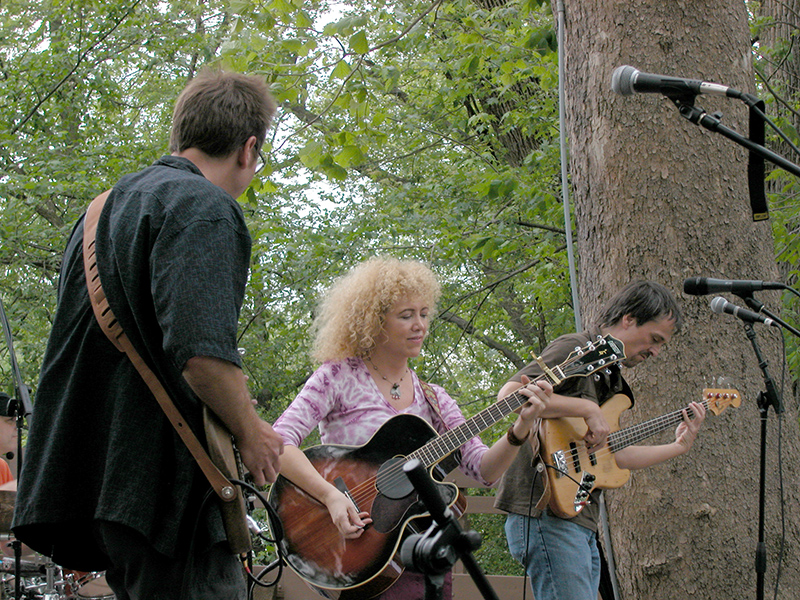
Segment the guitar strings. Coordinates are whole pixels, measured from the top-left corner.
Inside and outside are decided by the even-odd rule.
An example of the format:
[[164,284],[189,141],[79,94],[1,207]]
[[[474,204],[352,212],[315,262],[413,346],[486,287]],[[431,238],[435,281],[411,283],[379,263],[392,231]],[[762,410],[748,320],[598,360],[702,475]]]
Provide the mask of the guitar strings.
[[[633,426],[609,434],[607,445],[593,453],[588,452],[585,444],[553,451],[550,455],[562,452],[568,456],[568,466],[571,462],[573,467],[582,460],[589,460],[593,457],[602,458],[619,451],[637,442],[647,438],[672,426],[680,424],[683,420],[682,410],[686,410],[690,418],[694,416],[691,406],[687,406],[685,409],[674,411],[638,425]],[[709,406],[709,399],[705,399],[700,402],[706,410]],[[556,470],[561,472],[561,468]]]
[[[393,465],[381,474],[381,484],[389,487],[403,481],[406,477],[402,466],[414,458],[418,459],[428,468],[432,466],[463,445],[468,441],[506,416],[527,402],[527,397],[515,391],[460,425],[431,440],[408,455],[405,460]],[[375,495],[378,476],[373,476],[361,482],[348,491],[359,510],[363,510],[361,504]]]
[[[603,448],[591,454],[594,458],[603,458],[667,428],[683,421],[683,410],[692,418],[694,415],[690,405],[685,409],[675,411],[635,426],[611,433],[607,445]],[[464,424],[429,442],[408,456],[408,460],[415,458],[423,459],[426,454],[433,456],[451,447],[453,443],[445,443],[447,437],[459,437],[455,435],[449,436],[468,423]],[[357,505],[377,495],[377,477],[370,477],[349,491]],[[563,449],[571,459],[568,463],[574,464],[590,457],[585,445],[574,448]],[[391,467],[386,472],[386,484],[391,485],[406,476],[401,469],[407,460]],[[499,408],[500,404],[514,400],[520,407],[528,399],[515,393],[475,416],[485,421],[484,413]],[[704,399],[701,403],[707,410],[710,402]],[[558,469],[562,474],[572,479],[569,474]],[[428,468],[433,465],[423,460]],[[501,412],[503,417],[511,412]],[[492,424],[500,419],[492,419]],[[439,452],[432,452],[435,448]]]
[[[397,463],[381,474],[382,485],[392,486],[404,480],[403,465],[414,458],[418,459],[428,468],[432,466],[476,436],[504,418],[527,402],[528,398],[517,391],[515,391],[456,427],[435,438],[407,456],[407,460]],[[545,373],[533,383],[545,380],[554,385],[567,378],[580,373],[588,374],[609,363],[605,362],[598,367],[586,366],[583,360],[584,356],[574,353],[560,365],[551,369],[551,372],[557,370],[562,374],[562,378]],[[348,491],[357,508],[363,510],[362,505],[377,495],[377,475],[363,481]],[[582,367],[573,373],[569,370],[577,361]]]
[[[515,391],[461,424],[428,442],[408,456],[407,460],[398,462],[381,475],[385,483],[390,486],[403,480],[406,476],[402,469],[403,465],[413,458],[418,458],[428,468],[436,464],[435,458],[438,454],[440,460],[483,431],[487,429],[527,402],[529,398]],[[585,356],[581,350],[576,349],[563,363],[542,374],[534,383],[545,380],[554,386],[569,377],[580,375],[588,375],[600,368],[617,362],[623,358],[613,355],[607,359],[599,361],[593,359],[598,365],[585,366]],[[373,502],[378,492],[377,475],[368,478],[348,490],[348,494],[358,510],[363,511],[368,500]],[[312,535],[312,540],[327,539],[334,539],[338,537],[338,530],[329,528],[327,532],[323,529]],[[593,342],[589,342],[586,347],[590,350],[589,358],[596,349]],[[602,346],[608,343],[604,338],[598,345]],[[481,423],[475,430],[471,429],[473,424]],[[576,362],[580,363],[580,369],[573,368]],[[553,372],[558,371],[561,376],[560,380]]]

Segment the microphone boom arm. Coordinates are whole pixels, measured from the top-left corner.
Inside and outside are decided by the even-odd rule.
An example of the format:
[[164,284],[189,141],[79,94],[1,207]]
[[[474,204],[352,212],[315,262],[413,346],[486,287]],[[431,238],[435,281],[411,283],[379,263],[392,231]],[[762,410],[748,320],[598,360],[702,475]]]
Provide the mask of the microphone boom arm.
[[762,313],[774,321],[783,328],[791,333],[796,337],[800,338],[800,331],[787,323],[774,313],[765,307],[763,303],[751,295],[743,296],[744,301],[750,308],[756,312]]
[[[689,94],[680,96],[673,96],[669,99],[677,106],[680,114],[689,121],[697,125],[702,126],[710,131],[718,133],[768,160],[796,176],[800,177],[800,166],[790,161],[784,157],[754,142],[722,124],[719,118],[709,114],[703,109],[694,105],[695,95]],[[743,98],[749,105],[748,94],[743,94]]]

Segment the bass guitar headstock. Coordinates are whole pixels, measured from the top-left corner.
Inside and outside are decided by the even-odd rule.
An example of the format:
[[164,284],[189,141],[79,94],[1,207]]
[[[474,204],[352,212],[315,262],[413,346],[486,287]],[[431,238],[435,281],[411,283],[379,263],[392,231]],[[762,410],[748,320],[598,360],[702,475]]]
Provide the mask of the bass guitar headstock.
[[702,401],[707,404],[707,410],[711,411],[713,414],[718,415],[729,406],[738,407],[741,402],[741,395],[736,389],[713,389],[705,388],[702,393]]

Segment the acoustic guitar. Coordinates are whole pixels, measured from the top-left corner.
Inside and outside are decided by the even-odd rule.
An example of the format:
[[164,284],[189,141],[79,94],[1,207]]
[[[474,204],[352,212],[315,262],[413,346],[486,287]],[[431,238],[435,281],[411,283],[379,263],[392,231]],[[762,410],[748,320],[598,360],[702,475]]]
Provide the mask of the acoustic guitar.
[[[364,446],[318,445],[303,451],[317,471],[349,497],[359,511],[368,511],[373,522],[358,539],[345,540],[332,521],[326,507],[282,475],[270,489],[269,501],[282,521],[285,535],[279,545],[289,566],[310,586],[326,598],[367,599],[382,593],[392,585],[405,569],[397,555],[404,535],[425,530],[428,513],[402,469],[406,462],[417,458],[439,482],[451,467],[443,462],[466,442],[524,405],[529,398],[516,391],[440,436],[427,421],[413,415],[402,414],[388,419]],[[586,376],[624,359],[624,345],[609,335],[576,349],[561,365],[550,368],[543,364],[543,379],[555,385],[569,377]],[[438,490],[449,507],[460,517],[466,505],[456,486],[450,483],[436,483]]]
[[[550,491],[549,508],[557,516],[568,519],[574,517],[588,504],[590,493],[597,488],[618,488],[629,480],[630,470],[618,468],[614,457],[615,453],[667,429],[674,428],[683,421],[682,411],[678,410],[631,427],[619,429],[619,415],[631,406],[631,400],[627,395],[617,394],[603,404],[600,409],[612,429],[605,446],[592,453],[588,453],[583,438],[587,431],[586,422],[581,418],[569,417],[543,420],[540,428],[541,456],[546,466]],[[718,415],[728,406],[739,407],[741,399],[739,392],[734,389],[703,389],[701,403],[708,412]],[[689,417],[693,416],[691,406],[686,406]]]

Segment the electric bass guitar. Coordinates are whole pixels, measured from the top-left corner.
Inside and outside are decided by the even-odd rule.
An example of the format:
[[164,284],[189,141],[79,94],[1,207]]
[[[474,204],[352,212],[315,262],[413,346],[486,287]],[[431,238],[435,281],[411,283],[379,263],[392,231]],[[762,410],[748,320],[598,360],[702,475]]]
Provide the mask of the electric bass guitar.
[[[373,521],[357,539],[344,539],[332,521],[326,507],[281,475],[270,490],[269,503],[275,508],[285,529],[280,548],[289,566],[311,587],[327,598],[356,599],[363,600],[380,594],[393,584],[404,569],[397,554],[404,535],[425,530],[416,520],[430,516],[403,470],[403,464],[417,458],[439,482],[447,472],[442,462],[471,439],[525,404],[529,399],[517,391],[504,398],[440,436],[427,421],[413,415],[402,414],[388,419],[364,446],[322,445],[309,448],[304,451],[317,472],[347,495],[359,511],[368,511]],[[539,359],[544,374],[540,379],[556,385],[568,377],[586,376],[624,359],[624,344],[610,336],[604,336],[577,349],[559,366],[549,367]],[[453,483],[436,483],[438,490],[449,507],[459,517],[467,504]]]
[[[627,395],[617,394],[603,404],[600,409],[612,429],[605,446],[592,453],[588,453],[583,438],[588,429],[583,418],[568,418],[544,419],[540,428],[541,456],[546,466],[550,491],[549,508],[557,516],[568,519],[576,516],[589,502],[589,494],[596,488],[618,488],[629,480],[630,470],[618,468],[614,457],[615,453],[667,429],[674,428],[683,421],[682,410],[676,411],[628,428],[619,430],[619,415],[631,406],[631,400]],[[704,389],[701,403],[708,412],[718,415],[729,405],[739,407],[741,399],[739,392],[734,389]],[[687,412],[691,418],[693,410],[687,406]]]

